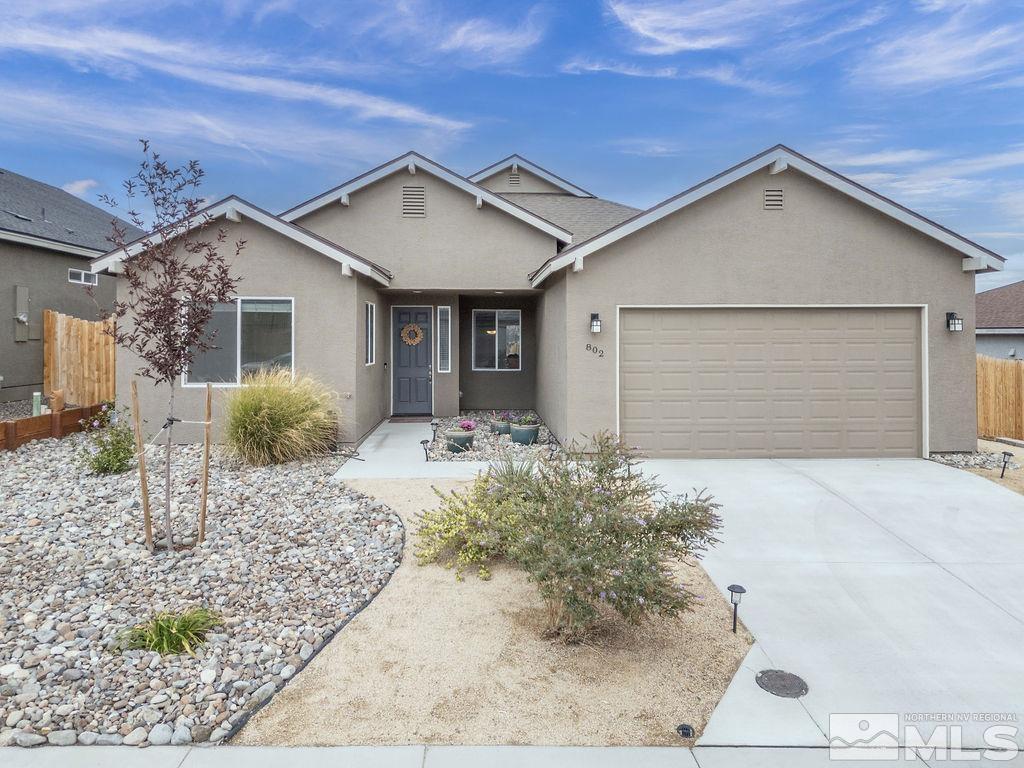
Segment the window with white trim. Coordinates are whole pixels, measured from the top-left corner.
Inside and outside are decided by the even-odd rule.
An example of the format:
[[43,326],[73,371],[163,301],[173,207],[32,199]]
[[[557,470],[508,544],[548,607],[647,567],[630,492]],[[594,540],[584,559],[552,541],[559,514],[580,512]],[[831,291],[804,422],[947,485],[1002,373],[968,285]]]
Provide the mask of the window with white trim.
[[365,351],[364,362],[367,366],[375,364],[375,304],[367,301],[364,306],[364,318],[365,324],[364,333]]
[[438,338],[438,373],[451,373],[451,306],[438,306],[437,310],[438,316],[438,330],[437,334]]
[[294,371],[293,358],[293,299],[251,297],[218,304],[214,308],[212,318],[206,327],[212,348],[195,354],[191,366],[183,377],[185,386],[209,383],[224,385],[238,385],[246,374],[278,368]]
[[95,286],[98,284],[98,275],[90,272],[77,269],[68,269],[68,283]]
[[520,310],[482,310],[474,309],[472,313],[472,368],[476,371],[521,371],[522,339]]

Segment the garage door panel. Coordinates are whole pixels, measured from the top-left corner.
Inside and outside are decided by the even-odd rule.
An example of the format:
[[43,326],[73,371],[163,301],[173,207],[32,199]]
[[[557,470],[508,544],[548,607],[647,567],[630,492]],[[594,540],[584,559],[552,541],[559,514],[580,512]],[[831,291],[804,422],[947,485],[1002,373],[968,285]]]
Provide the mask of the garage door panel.
[[623,310],[620,320],[620,431],[626,441],[660,457],[849,456],[919,456],[921,428],[920,311],[912,308],[782,308],[722,309]]

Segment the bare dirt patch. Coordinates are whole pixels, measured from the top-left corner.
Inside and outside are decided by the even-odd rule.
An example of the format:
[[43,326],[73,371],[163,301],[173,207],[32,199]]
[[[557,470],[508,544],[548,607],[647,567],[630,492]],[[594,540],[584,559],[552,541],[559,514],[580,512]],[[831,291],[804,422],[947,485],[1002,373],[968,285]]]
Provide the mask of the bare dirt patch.
[[[1004,478],[1000,478],[1000,469],[971,468],[966,470],[993,481],[1018,493],[1024,494],[1024,470],[1007,468]],[[1000,454],[1005,451],[1013,452],[1014,458],[1010,461],[1018,465],[1024,465],[1024,448],[994,441],[978,439],[978,451]]]
[[[533,587],[519,570],[496,563],[491,581],[480,581],[470,572],[462,584],[455,581],[453,573],[435,565],[417,566],[410,550],[386,590],[319,654],[309,666],[248,723],[234,743],[289,745],[409,744],[686,745],[673,730],[679,723],[692,723],[699,735],[752,641],[745,631],[732,636],[729,606],[699,565],[680,565],[680,576],[702,599],[694,611],[677,619],[655,619],[637,628],[609,618],[589,642],[573,647],[542,639],[543,611]],[[351,483],[353,489],[379,499],[401,515],[411,531],[413,514],[437,504],[431,485],[446,490],[467,485],[463,480],[364,480]]]

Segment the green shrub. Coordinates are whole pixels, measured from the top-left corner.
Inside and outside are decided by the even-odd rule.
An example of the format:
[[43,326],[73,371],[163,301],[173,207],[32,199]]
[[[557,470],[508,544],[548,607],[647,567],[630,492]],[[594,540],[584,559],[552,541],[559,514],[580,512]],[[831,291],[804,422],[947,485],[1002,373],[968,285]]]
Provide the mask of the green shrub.
[[505,556],[514,537],[518,535],[520,514],[532,481],[533,462],[520,463],[504,458],[477,477],[466,493],[453,492],[447,495],[435,490],[442,503],[437,509],[424,512],[416,518],[418,539],[415,551],[419,564],[436,563],[456,570],[456,578],[460,580],[465,569],[477,566],[479,578],[488,579],[491,575],[486,566],[487,561]]
[[226,405],[225,440],[229,449],[248,463],[259,466],[282,463],[329,452],[336,440],[337,420],[333,393],[309,375],[295,377],[286,369],[276,368],[245,375],[242,386],[229,392]]
[[205,608],[196,608],[182,613],[164,612],[155,614],[149,621],[131,628],[122,634],[117,646],[119,650],[146,650],[155,651],[161,654],[185,654],[194,655],[195,649],[203,643],[208,632],[222,623],[219,615]]
[[601,605],[609,606],[634,624],[649,614],[672,616],[687,608],[692,596],[678,583],[670,568],[671,561],[698,554],[717,541],[713,533],[720,527],[716,504],[707,496],[669,498],[660,484],[637,471],[635,456],[613,436],[607,433],[596,436],[588,446],[575,445],[543,461],[519,520],[522,535],[515,540],[509,553],[536,584],[548,608],[547,633],[575,641],[599,618]]
[[97,474],[117,474],[131,469],[134,464],[136,448],[134,434],[124,413],[119,418],[114,411],[112,404],[104,403],[100,411],[90,420],[81,420],[89,444],[81,454],[81,460],[88,469]]

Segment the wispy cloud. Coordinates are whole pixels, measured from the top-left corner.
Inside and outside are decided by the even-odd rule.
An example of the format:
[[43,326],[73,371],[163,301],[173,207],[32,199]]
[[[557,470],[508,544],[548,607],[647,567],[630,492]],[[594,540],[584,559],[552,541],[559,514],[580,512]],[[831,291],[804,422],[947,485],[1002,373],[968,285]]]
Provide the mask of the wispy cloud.
[[529,12],[524,20],[518,24],[510,26],[488,18],[473,18],[460,23],[439,43],[438,50],[448,53],[468,54],[477,63],[497,64],[518,60],[524,56],[544,38],[545,32],[541,9],[536,7]]
[[682,155],[686,149],[680,142],[657,138],[638,138],[620,139],[612,143],[613,148],[621,154],[643,157],[672,157]]
[[94,179],[82,179],[69,182],[61,186],[61,189],[73,195],[84,198],[88,191],[98,186],[99,182]]
[[563,64],[560,69],[564,74],[585,74],[610,73],[631,77],[669,79],[698,79],[711,81],[724,86],[746,90],[756,94],[765,95],[793,94],[799,91],[796,87],[746,75],[737,66],[726,64],[710,67],[685,69],[673,66],[654,67],[628,62],[591,59],[584,57],[576,57]]
[[611,73],[632,77],[651,78],[676,78],[680,75],[677,67],[650,67],[626,62],[597,60],[584,57],[576,57],[562,64],[560,71],[566,74]]
[[920,163],[932,160],[939,155],[935,150],[907,149],[883,149],[876,151],[860,154],[849,154],[833,151],[824,151],[816,154],[816,159],[825,164],[850,168],[879,167],[889,167]]

